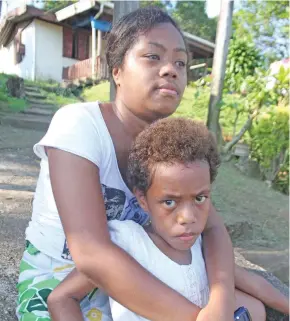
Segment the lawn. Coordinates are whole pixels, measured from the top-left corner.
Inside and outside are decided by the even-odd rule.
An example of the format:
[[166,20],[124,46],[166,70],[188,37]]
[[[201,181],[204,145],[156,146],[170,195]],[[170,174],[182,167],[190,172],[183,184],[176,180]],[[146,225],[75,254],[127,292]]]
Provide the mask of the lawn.
[[6,80],[7,82],[9,76],[2,73],[0,73],[0,111],[9,111],[16,112],[24,110],[28,105],[25,99],[20,99],[12,97],[9,96],[6,90]]
[[33,86],[38,87],[40,93],[44,95],[46,97],[44,102],[55,105],[57,107],[61,107],[66,105],[75,103],[80,101],[70,90],[70,89],[61,88],[60,84],[58,82],[52,81],[44,81],[40,80],[34,81],[25,80],[25,84],[29,86]]
[[107,82],[102,82],[99,84],[98,85],[87,88],[85,88],[82,94],[82,97],[87,101],[99,101],[104,102],[109,101],[110,97],[110,83],[106,81]]

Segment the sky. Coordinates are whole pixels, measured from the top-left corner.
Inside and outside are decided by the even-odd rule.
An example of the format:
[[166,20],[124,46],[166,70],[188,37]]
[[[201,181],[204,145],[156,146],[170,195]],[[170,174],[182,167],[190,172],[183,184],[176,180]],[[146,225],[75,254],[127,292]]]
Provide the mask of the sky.
[[[209,18],[213,18],[218,16],[220,12],[221,2],[221,0],[206,0],[206,11]],[[233,0],[234,2],[234,11],[239,9],[241,6],[241,1],[239,0]]]
[[213,18],[219,15],[220,10],[221,0],[206,0],[206,11],[209,18]]

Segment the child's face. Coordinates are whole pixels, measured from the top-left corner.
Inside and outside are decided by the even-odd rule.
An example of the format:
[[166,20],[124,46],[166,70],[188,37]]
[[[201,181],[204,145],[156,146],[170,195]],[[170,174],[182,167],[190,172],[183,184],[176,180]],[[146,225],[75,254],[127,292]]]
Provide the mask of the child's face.
[[209,166],[207,162],[197,161],[186,165],[178,164],[170,164],[158,165],[154,174],[152,184],[145,195],[137,196],[142,207],[151,215],[152,227],[156,234],[163,238],[172,248],[179,250],[187,250],[192,247],[197,238],[204,230],[208,217],[210,205],[210,186],[211,188]]

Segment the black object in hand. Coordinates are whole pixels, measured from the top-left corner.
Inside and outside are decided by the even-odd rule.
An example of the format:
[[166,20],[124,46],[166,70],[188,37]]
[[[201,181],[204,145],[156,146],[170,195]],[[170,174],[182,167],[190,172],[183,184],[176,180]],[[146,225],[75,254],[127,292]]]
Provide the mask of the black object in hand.
[[234,314],[234,320],[237,321],[250,321],[252,320],[249,312],[245,307],[241,307],[237,309]]

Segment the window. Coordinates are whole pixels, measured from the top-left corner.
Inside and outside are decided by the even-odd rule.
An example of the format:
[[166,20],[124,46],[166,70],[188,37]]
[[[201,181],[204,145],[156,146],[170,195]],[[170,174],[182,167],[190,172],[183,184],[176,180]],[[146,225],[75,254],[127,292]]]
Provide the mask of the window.
[[63,27],[63,56],[65,57],[72,58],[80,60],[84,60],[89,58],[89,33],[85,30],[81,29],[77,29],[73,30],[72,28],[67,27]]

